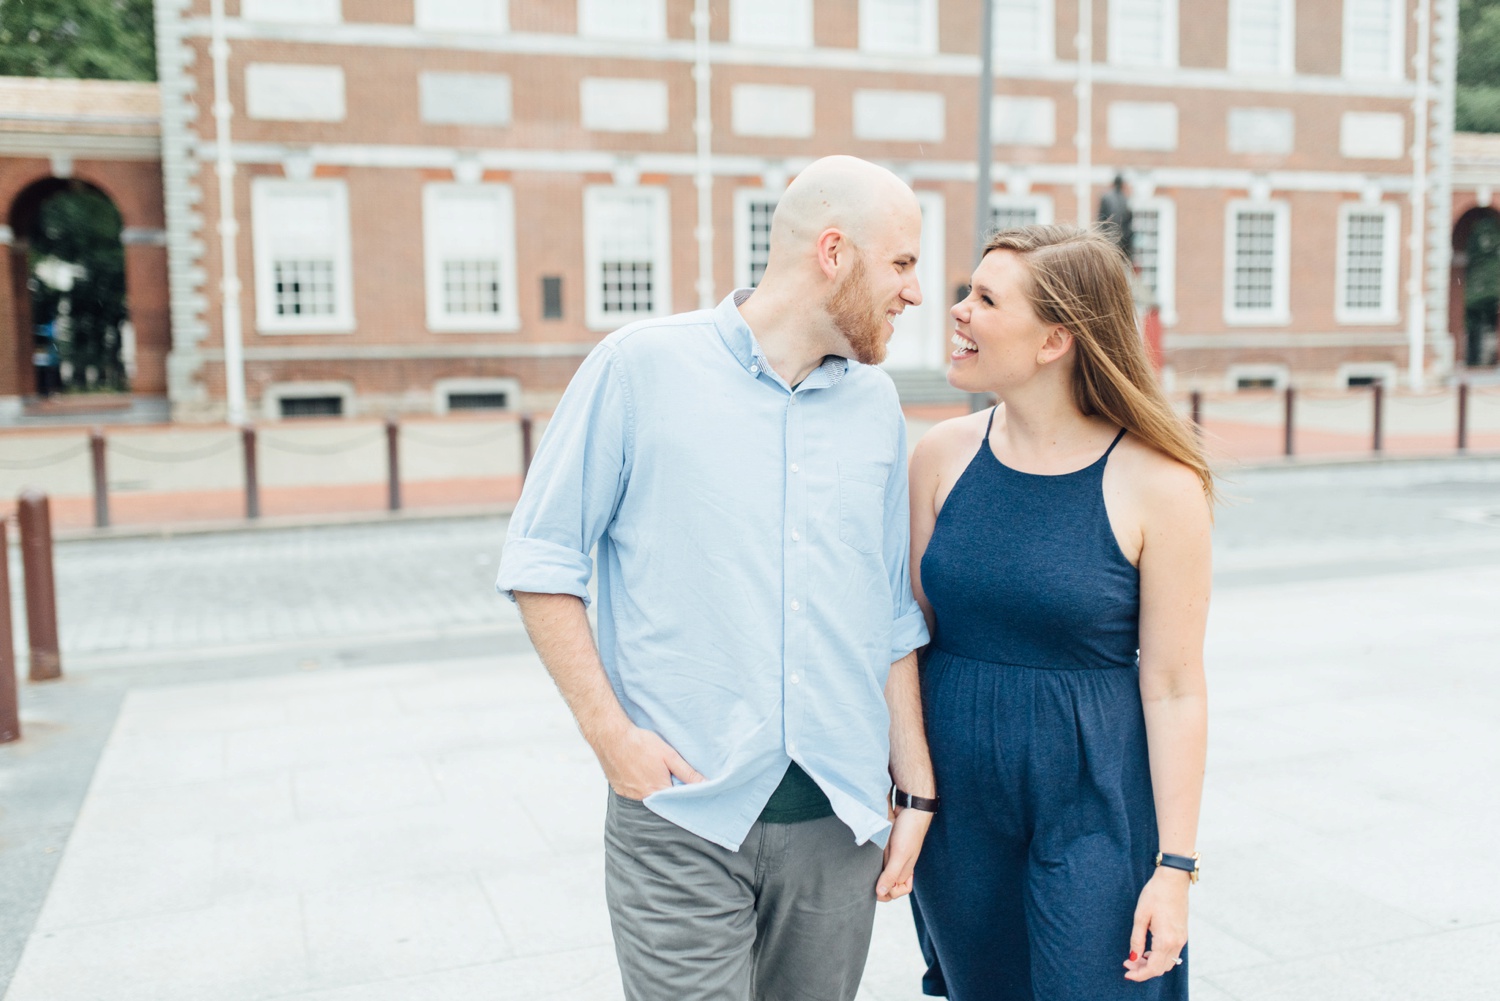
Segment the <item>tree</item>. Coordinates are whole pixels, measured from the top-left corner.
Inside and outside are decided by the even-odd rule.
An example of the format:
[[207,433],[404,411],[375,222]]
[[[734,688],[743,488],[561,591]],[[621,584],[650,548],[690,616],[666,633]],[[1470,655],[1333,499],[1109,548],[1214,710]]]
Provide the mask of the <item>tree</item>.
[[1461,131],[1500,132],[1500,0],[1460,0],[1460,25],[1456,104],[1456,126]]
[[0,0],[0,74],[20,76],[150,81],[156,77],[152,0]]

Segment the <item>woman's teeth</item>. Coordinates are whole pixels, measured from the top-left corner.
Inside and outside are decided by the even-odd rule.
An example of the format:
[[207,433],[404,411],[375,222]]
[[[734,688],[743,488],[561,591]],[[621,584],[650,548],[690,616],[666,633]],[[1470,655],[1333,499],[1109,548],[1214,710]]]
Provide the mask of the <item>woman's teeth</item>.
[[962,352],[975,353],[979,350],[976,343],[964,337],[955,331],[950,339],[951,343]]

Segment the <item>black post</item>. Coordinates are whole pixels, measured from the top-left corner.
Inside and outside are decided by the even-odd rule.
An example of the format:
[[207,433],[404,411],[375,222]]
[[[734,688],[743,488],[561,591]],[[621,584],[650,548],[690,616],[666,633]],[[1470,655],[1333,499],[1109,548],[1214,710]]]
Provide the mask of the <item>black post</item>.
[[244,479],[246,502],[246,519],[258,519],[260,515],[260,503],[258,483],[257,447],[256,432],[253,426],[247,425],[242,428],[242,441],[244,465]]
[[101,428],[95,427],[90,430],[90,442],[94,495],[95,527],[103,528],[109,525],[107,468],[106,461],[106,439]]
[[1468,446],[1469,384],[1465,381],[1458,384],[1457,449],[1460,453],[1467,452]]
[[520,417],[522,456],[522,483],[524,483],[532,461],[533,451],[533,418],[528,412]]
[[1289,386],[1285,389],[1284,444],[1284,455],[1290,457],[1294,455],[1294,406],[1295,396],[1293,387]]
[[1203,395],[1200,390],[1193,390],[1190,395],[1191,417],[1193,425],[1200,430],[1202,429],[1202,411]]
[[1384,400],[1384,384],[1377,380],[1372,385],[1372,399],[1373,403],[1372,424],[1373,429],[1372,440],[1372,451],[1380,454],[1383,450],[1383,422]]
[[11,596],[9,576],[8,545],[8,525],[4,519],[0,519],[0,744],[19,740],[21,736],[11,614]]
[[399,426],[395,418],[389,417],[385,423],[387,446],[388,482],[388,510],[397,511],[401,509],[400,477],[399,466]]

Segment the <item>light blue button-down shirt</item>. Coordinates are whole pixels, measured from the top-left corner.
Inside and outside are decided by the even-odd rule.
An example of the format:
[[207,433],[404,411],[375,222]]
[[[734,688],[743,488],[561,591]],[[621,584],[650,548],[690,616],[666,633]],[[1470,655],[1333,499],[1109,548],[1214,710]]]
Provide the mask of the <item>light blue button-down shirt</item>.
[[888,837],[888,713],[883,690],[891,664],[927,641],[926,625],[910,591],[905,425],[894,386],[883,371],[832,356],[793,389],[770,367],[736,306],[750,293],[741,289],[716,308],[632,324],[607,337],[584,361],[552,417],[510,524],[496,586],[503,592],[568,593],[586,600],[598,545],[598,651],[615,693],[632,721],[659,734],[707,779],[700,784],[675,785],[649,796],[645,805],[674,824],[736,851],[793,759],[818,783],[859,844]]

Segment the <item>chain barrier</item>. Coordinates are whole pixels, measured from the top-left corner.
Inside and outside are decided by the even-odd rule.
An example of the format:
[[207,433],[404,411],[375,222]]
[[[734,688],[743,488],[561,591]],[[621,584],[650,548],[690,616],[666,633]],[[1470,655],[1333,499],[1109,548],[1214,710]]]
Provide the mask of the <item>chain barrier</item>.
[[46,456],[29,459],[0,459],[0,469],[11,470],[25,470],[36,469],[60,463],[82,455],[88,452],[90,448],[90,444],[86,441],[81,444],[64,449]]
[[124,445],[113,439],[107,439],[108,451],[125,457],[139,460],[166,463],[193,461],[212,457],[225,452],[239,445],[236,437],[230,437],[196,449],[189,449],[173,452],[165,452],[148,449],[140,449],[133,446]]
[[326,456],[351,451],[382,439],[385,434],[384,428],[378,428],[366,434],[340,442],[325,446],[303,444],[286,441],[279,441],[262,433],[258,436],[260,443],[270,448],[288,453],[311,456]]
[[507,423],[499,429],[477,436],[460,439],[453,439],[427,435],[413,431],[405,425],[401,427],[401,438],[412,442],[437,447],[469,447],[496,442],[513,435],[515,426]]

